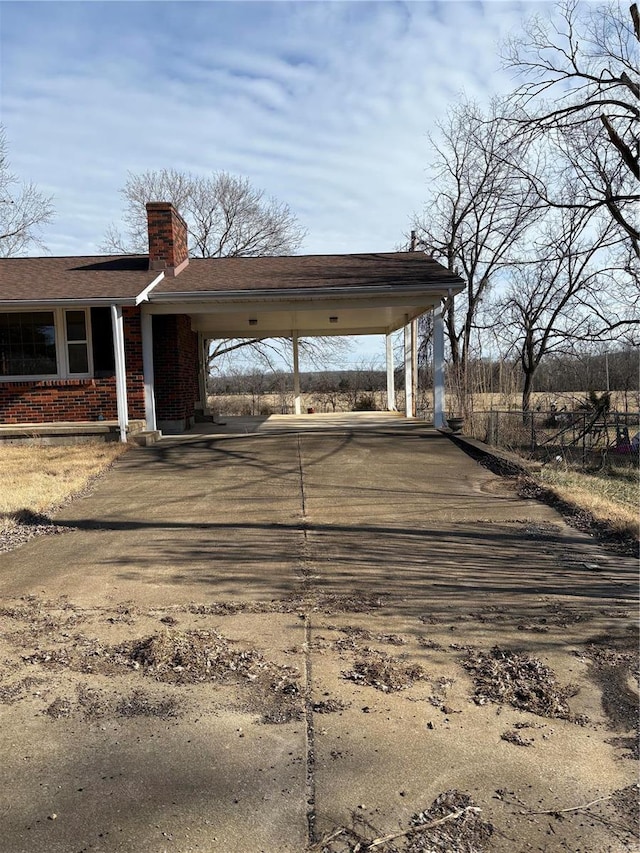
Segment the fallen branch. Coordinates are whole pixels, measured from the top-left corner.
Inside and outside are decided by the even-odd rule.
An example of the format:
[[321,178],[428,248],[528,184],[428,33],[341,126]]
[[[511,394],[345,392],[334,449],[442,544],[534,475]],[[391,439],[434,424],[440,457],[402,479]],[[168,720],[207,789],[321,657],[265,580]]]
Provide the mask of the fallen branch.
[[[463,808],[428,823],[412,827],[407,830],[393,833],[376,838],[371,841],[358,840],[351,853],[358,853],[373,850],[401,837],[408,837],[428,830],[445,823],[455,820],[468,812],[481,813],[482,809],[472,806]],[[322,849],[326,845],[343,834],[358,837],[350,830],[342,826],[329,834],[309,848],[310,852]]]
[[340,827],[322,838],[321,840],[313,844],[309,849],[309,853],[323,849],[329,843],[342,835],[350,836],[351,838],[357,842],[356,847],[354,847],[352,853],[358,853],[358,851],[362,849],[362,844],[367,843],[352,830],[344,827]]
[[523,812],[523,814],[539,815],[546,814],[550,814],[550,815],[586,809],[600,802],[606,801],[611,799],[613,795],[608,795],[594,800],[588,803],[579,805],[577,806],[560,809],[553,809],[538,811],[531,811]]
[[479,807],[468,806],[429,823],[412,827],[407,830],[394,833],[375,839],[364,847],[363,850],[372,850],[398,838],[403,837],[408,837],[426,831],[444,823],[455,820],[464,814],[470,812],[478,813],[482,811]]

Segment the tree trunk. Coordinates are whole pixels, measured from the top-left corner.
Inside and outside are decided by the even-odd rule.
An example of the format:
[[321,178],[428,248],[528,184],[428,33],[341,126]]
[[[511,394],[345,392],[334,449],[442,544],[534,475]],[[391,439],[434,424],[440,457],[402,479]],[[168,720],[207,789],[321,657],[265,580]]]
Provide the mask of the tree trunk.
[[528,368],[523,365],[524,381],[522,395],[522,408],[523,412],[529,412],[531,405],[531,396],[533,389],[533,382],[535,373],[535,369]]

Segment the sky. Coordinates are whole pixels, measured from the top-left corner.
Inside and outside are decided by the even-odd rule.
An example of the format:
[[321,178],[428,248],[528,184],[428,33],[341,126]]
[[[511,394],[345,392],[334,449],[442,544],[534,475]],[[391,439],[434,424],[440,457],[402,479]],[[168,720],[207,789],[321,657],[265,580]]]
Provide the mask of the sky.
[[412,214],[423,211],[429,181],[429,134],[461,93],[482,103],[514,86],[510,73],[502,70],[497,46],[529,16],[550,4],[507,0],[437,0],[433,2],[380,2],[328,0],[293,2],[198,1],[96,2],[15,2],[0,0],[0,116],[7,135],[12,171],[53,197],[57,217],[44,233],[45,244],[54,256],[96,253],[110,223],[120,224],[124,204],[120,192],[128,173],[169,167],[205,175],[221,169],[241,176],[291,208],[307,232],[302,253],[393,251],[406,238]]

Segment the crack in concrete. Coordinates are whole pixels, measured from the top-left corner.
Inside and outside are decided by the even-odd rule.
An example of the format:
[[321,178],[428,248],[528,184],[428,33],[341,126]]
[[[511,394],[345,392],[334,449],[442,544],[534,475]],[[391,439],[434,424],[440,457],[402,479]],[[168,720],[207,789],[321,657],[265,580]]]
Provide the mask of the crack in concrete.
[[[305,689],[304,697],[305,711],[306,792],[306,806],[307,838],[309,846],[315,844],[317,840],[316,825],[316,790],[315,767],[315,741],[314,720],[312,700],[311,617],[309,611],[305,615],[304,631]],[[301,555],[298,571],[302,579],[303,585],[307,587],[310,579],[308,531],[306,511],[306,501],[300,436],[297,435],[297,448],[301,504],[301,528],[303,536]]]
[[311,644],[311,623],[310,614],[306,613],[305,618],[305,694],[306,750],[306,810],[308,843],[312,845],[317,841],[316,826],[316,790],[315,767],[315,737],[312,700],[312,679]]

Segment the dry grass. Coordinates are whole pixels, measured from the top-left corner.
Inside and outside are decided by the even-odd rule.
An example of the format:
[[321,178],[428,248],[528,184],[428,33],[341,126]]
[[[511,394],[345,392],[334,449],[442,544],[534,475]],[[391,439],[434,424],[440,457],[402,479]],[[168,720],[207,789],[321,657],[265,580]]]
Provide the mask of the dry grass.
[[[251,416],[292,413],[294,404],[293,393],[289,392],[282,394],[262,392],[254,394],[246,393],[208,395],[208,405],[213,411],[222,416]],[[329,394],[318,392],[306,392],[301,395],[301,408],[304,413],[310,407],[319,413],[344,412],[353,410],[354,392],[334,392]],[[470,409],[478,419],[485,412],[491,410],[516,412],[521,410],[522,398],[521,393],[476,393],[471,396]],[[533,392],[531,402],[532,408],[549,412],[554,405],[559,410],[574,411],[588,400],[587,390],[571,392]],[[640,407],[640,391],[629,392],[613,391],[611,395],[611,405],[613,410],[637,412]],[[370,391],[364,388],[357,393],[358,399],[372,397],[378,410],[386,411],[387,405],[386,391]],[[418,388],[418,411],[431,410],[433,405],[431,388]],[[456,395],[449,389],[446,394],[446,413],[460,412],[461,407]],[[399,411],[404,411],[404,389],[396,388],[396,406]]]
[[120,443],[95,442],[71,446],[36,446],[0,445],[0,470],[2,474],[2,489],[0,493],[0,532],[16,525],[16,515],[24,511],[36,514],[44,514],[60,506],[73,496],[83,492],[92,479],[104,471],[126,450],[127,446]]
[[617,532],[637,538],[639,533],[638,518],[638,508],[640,504],[640,472],[636,469],[617,470],[613,469],[594,472],[583,472],[546,466],[536,476],[541,484],[552,491],[563,501],[591,514],[595,520],[608,526]]
[[[588,400],[588,390],[567,392],[532,392],[531,405],[534,410],[539,407],[543,411],[550,411],[553,405],[559,410],[574,411]],[[512,410],[521,411],[522,405],[522,393],[495,393],[476,393],[472,395],[472,411],[479,412],[491,410],[508,411]],[[620,412],[630,411],[637,412],[640,407],[640,391],[611,391],[611,408]],[[449,393],[447,403],[453,403],[455,396]],[[604,388],[597,391],[603,393]]]

